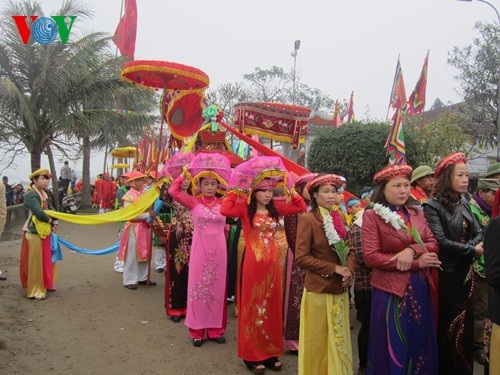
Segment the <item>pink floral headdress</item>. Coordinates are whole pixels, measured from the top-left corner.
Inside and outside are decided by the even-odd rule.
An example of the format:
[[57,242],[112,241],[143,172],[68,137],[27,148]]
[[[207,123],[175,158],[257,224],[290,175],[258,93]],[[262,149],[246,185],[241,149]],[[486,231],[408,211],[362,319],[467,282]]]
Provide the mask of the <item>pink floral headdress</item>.
[[191,179],[192,191],[197,195],[201,193],[200,182],[201,178],[214,178],[219,182],[217,192],[221,194],[225,194],[227,187],[229,178],[231,174],[231,168],[229,159],[225,156],[219,153],[198,153],[184,170],[187,172],[187,177]]
[[181,174],[184,167],[189,164],[194,159],[195,155],[190,152],[186,153],[178,152],[168,159],[165,164],[160,173],[160,177],[167,177],[167,179],[172,180],[176,178]]
[[250,201],[252,192],[256,189],[268,190],[277,187],[282,187],[287,198],[290,197],[292,190],[292,177],[283,165],[282,158],[270,156],[260,156],[254,157],[235,167],[229,181],[228,188],[238,194],[247,194],[247,200]]

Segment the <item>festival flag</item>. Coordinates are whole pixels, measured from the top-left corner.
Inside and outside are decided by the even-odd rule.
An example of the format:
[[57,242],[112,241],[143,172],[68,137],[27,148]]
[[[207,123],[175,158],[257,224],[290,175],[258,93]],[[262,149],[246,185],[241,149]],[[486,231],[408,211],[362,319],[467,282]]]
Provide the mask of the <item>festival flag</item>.
[[428,50],[425,58],[420,76],[414,89],[409,98],[408,103],[408,113],[411,115],[423,112],[425,106],[426,96],[427,75],[428,67],[428,62],[429,52]]
[[403,76],[400,61],[398,56],[398,59],[392,88],[391,92],[390,103],[390,107],[395,108],[402,107],[403,111],[405,108],[407,100],[406,97],[406,93]]
[[335,127],[339,127],[342,123],[342,119],[340,113],[340,109],[338,101],[338,99],[335,104],[335,108],[333,118],[333,126]]
[[120,51],[121,55],[134,59],[137,29],[137,9],[136,0],[124,0],[125,10],[123,15],[117,27],[112,40]]
[[403,110],[400,105],[396,110],[392,118],[392,123],[389,135],[386,142],[385,146],[387,149],[387,154],[389,157],[389,164],[405,164],[406,160],[405,143],[404,138],[402,116],[403,118]]
[[350,122],[355,121],[355,116],[353,107],[354,105],[353,99],[354,93],[354,91],[352,91],[350,99],[348,111],[347,116],[347,123],[352,123]]

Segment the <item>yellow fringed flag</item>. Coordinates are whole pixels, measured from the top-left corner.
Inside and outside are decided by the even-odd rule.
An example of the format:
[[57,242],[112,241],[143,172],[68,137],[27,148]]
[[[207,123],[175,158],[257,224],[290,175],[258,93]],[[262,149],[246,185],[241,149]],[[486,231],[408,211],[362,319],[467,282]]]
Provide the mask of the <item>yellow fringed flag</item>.
[[161,186],[166,182],[166,178],[162,178],[150,189],[136,200],[126,207],[113,211],[102,214],[88,215],[78,215],[68,214],[50,210],[46,210],[45,213],[54,218],[76,224],[89,225],[93,225],[125,221],[133,219],[150,208],[159,196]]

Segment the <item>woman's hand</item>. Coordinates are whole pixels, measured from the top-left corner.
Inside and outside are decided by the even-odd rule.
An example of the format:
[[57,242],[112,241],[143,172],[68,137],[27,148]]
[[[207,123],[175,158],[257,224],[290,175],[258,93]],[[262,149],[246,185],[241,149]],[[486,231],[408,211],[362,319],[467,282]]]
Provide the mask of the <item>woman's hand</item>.
[[481,242],[475,246],[475,258],[478,258],[483,255],[484,251],[483,246],[483,242]]
[[405,248],[405,249],[401,251],[395,255],[389,260],[392,261],[396,260],[396,268],[401,271],[406,271],[410,270],[414,259],[415,252],[413,249],[409,248]]
[[440,262],[436,253],[424,253],[418,257],[419,268],[438,267],[442,264]]
[[342,276],[342,286],[345,287],[349,287],[352,283],[352,275],[350,271],[347,267],[336,265],[335,270],[334,272],[339,275]]
[[155,211],[152,209],[151,209],[148,211],[150,218],[153,218],[157,216]]

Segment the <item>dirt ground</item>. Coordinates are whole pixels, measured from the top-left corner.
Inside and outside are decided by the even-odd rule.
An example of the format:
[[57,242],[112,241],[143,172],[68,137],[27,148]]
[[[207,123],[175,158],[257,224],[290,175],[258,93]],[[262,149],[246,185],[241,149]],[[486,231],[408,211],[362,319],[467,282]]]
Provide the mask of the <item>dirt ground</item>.
[[[16,230],[0,244],[0,268],[7,272],[7,281],[0,281],[0,374],[108,374],[251,374],[237,357],[236,340],[236,319],[234,315],[234,304],[228,305],[229,319],[226,335],[227,343],[223,345],[208,341],[200,348],[193,347],[188,337],[187,329],[183,323],[174,323],[166,317],[164,306],[164,275],[153,270],[151,280],[158,282],[157,287],[139,287],[136,291],[123,288],[121,275],[113,271],[114,255],[96,256],[78,254],[63,247],[64,260],[58,263],[57,291],[49,294],[44,301],[28,300],[21,288],[18,273],[20,238]],[[81,247],[97,249],[109,246],[117,240],[117,225],[79,226],[67,223],[61,223],[59,235]],[[283,363],[283,374],[297,374],[297,355],[285,354],[281,359]],[[358,332],[355,326],[353,335]]]
[[[42,301],[28,300],[21,288],[18,274],[20,241],[19,229],[10,230],[0,243],[0,268],[7,272],[7,281],[0,281],[0,375],[21,374],[110,374],[251,374],[237,356],[236,341],[236,319],[234,315],[234,303],[228,306],[228,325],[226,333],[227,344],[222,345],[212,342],[205,342],[201,348],[193,348],[183,323],[174,323],[166,317],[164,306],[164,275],[153,271],[151,279],[157,282],[157,287],[139,287],[136,291],[123,288],[121,275],[113,271],[114,255],[96,256],[78,254],[63,247],[64,260],[58,263],[57,291],[49,294],[48,298]],[[113,244],[117,238],[117,225],[79,226],[67,223],[62,223],[58,234],[77,245],[90,249],[100,249]],[[281,357],[284,374],[297,374],[297,356],[287,353]],[[355,311],[354,307],[351,312],[354,367],[358,369],[356,340],[359,324],[354,317]],[[475,373],[482,373],[482,367],[475,362]],[[268,369],[267,374],[274,373]]]

